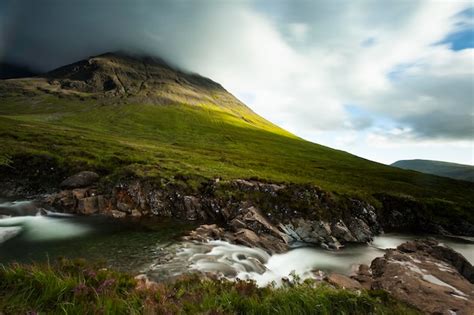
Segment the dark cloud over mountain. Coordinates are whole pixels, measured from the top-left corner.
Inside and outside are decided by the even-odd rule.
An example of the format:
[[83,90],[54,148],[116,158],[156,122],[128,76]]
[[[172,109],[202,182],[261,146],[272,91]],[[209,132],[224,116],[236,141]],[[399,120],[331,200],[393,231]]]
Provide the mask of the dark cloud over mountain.
[[[446,157],[424,157],[451,160],[463,156],[459,162],[470,163],[473,157],[467,142],[472,142],[473,126],[473,73],[472,48],[468,42],[459,43],[464,37],[455,34],[465,34],[473,25],[469,2],[389,1],[346,1],[343,6],[333,1],[280,1],[260,0],[251,1],[175,0],[87,0],[75,1],[53,0],[0,0],[0,61],[24,65],[43,71],[101,53],[118,50],[159,56],[179,67],[208,76],[222,84],[263,116],[304,137],[329,145],[341,143],[340,148],[362,155],[374,147],[373,137],[381,146],[399,144],[394,158],[403,159],[408,150],[405,142],[436,141],[431,154],[441,154]],[[357,104],[364,114],[354,116],[347,108],[347,104]],[[371,158],[385,161],[392,160],[393,151],[385,156]],[[446,145],[456,153],[454,157],[446,156]]]

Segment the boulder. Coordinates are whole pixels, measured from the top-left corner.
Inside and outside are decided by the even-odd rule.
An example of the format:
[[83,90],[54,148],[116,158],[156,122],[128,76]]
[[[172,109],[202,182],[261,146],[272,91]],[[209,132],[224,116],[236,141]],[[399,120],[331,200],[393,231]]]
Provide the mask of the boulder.
[[279,253],[288,250],[288,245],[279,238],[274,237],[273,235],[267,234],[262,234],[257,235],[254,231],[244,228],[237,231],[234,235],[234,239],[231,238],[230,241],[239,244],[249,247],[256,247],[264,249],[268,252],[275,253]]
[[219,227],[215,224],[206,225],[206,224],[200,226],[194,230],[190,232],[187,236],[183,237],[184,240],[195,241],[205,242],[210,240],[223,239],[225,233],[224,229]]
[[246,214],[244,215],[243,220],[247,225],[252,226],[252,225],[256,227],[252,229],[256,232],[260,232],[257,230],[263,229],[278,237],[283,237],[282,233],[274,226],[262,215],[258,209],[252,206],[244,210]]
[[364,264],[360,264],[362,265],[358,265],[355,274],[352,275],[351,278],[359,282],[364,289],[370,289],[372,285],[373,280],[372,279],[372,274],[371,270],[369,266]]
[[397,299],[412,305],[425,313],[432,314],[471,314],[474,309],[474,285],[457,269],[462,265],[454,266],[458,260],[462,260],[463,270],[472,270],[472,265],[456,252],[449,248],[441,246],[434,240],[409,242],[401,245],[396,249],[389,250],[384,256],[374,259],[370,268],[372,272],[372,283],[371,288],[386,290]]
[[65,179],[60,185],[60,188],[64,189],[68,189],[81,188],[90,186],[94,184],[98,181],[99,177],[97,173],[89,171],[82,171]]
[[88,189],[86,188],[77,188],[72,190],[72,195],[76,200],[82,199],[88,196]]
[[435,258],[443,261],[448,264],[452,266],[465,278],[472,283],[474,283],[474,267],[469,263],[465,257],[448,247],[439,244],[436,240],[432,239],[421,241],[412,241],[401,244],[398,248],[401,252],[410,253],[414,253],[420,251],[424,251]]
[[363,287],[358,281],[347,276],[342,274],[336,273],[330,273],[325,280],[325,281],[334,286],[339,288],[353,290],[359,290],[363,288]]
[[79,200],[78,203],[77,208],[77,212],[81,214],[88,215],[96,213],[99,211],[99,205],[97,196],[93,196],[91,197],[87,197]]
[[234,231],[238,231],[238,230],[246,227],[246,224],[240,220],[236,218],[234,218],[229,224],[229,225]]
[[362,219],[358,218],[353,218],[349,224],[349,229],[356,240],[358,242],[368,242],[372,240],[373,233],[372,232],[368,225]]
[[200,199],[196,197],[192,196],[184,196],[183,200],[185,209],[186,211],[186,219],[189,220],[197,220],[201,211],[201,208]]
[[346,225],[342,220],[339,220],[339,221],[332,225],[332,235],[339,240],[345,242],[356,242],[356,238],[353,236],[349,229]]
[[123,212],[116,210],[112,210],[111,209],[110,214],[113,218],[117,218],[118,219],[126,217],[127,214]]

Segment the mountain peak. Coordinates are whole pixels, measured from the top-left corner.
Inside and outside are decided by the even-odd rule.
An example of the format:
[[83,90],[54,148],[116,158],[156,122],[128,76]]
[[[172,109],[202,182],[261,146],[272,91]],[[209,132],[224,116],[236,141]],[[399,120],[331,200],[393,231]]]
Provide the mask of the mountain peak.
[[64,66],[47,73],[46,77],[52,81],[57,81],[63,89],[69,89],[82,92],[97,93],[105,93],[115,95],[140,95],[144,96],[157,89],[170,84],[175,84],[183,86],[188,86],[200,90],[216,90],[223,89],[221,85],[211,80],[195,74],[187,73],[171,66],[163,60],[156,57],[132,55],[121,52],[114,52],[91,57],[69,65]]
[[83,60],[63,66],[39,76],[32,78],[25,78],[10,80],[3,80],[0,86],[0,92],[6,96],[20,94],[32,95],[45,93],[60,96],[86,98],[91,97],[104,103],[117,102],[123,103],[167,105],[172,104],[205,105],[214,105],[243,115],[253,112],[244,104],[227,91],[218,83],[208,78],[181,70],[156,57],[129,54],[121,52],[111,52],[89,57]]

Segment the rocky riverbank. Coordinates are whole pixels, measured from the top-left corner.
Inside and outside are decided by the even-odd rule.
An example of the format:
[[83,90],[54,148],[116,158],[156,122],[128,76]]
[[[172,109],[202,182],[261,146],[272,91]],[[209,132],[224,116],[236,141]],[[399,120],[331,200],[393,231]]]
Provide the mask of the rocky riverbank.
[[462,255],[434,240],[419,240],[404,243],[395,249],[390,249],[384,256],[374,259],[370,266],[361,265],[357,273],[348,280],[343,277],[339,276],[342,280],[330,276],[328,280],[339,286],[345,286],[351,288],[381,289],[387,291],[395,298],[414,306],[425,313],[432,314],[446,314],[471,315],[474,309],[474,268]]
[[49,195],[44,198],[44,203],[66,212],[86,215],[103,214],[117,218],[150,216],[171,217],[204,223],[185,238],[200,241],[219,239],[252,247],[259,247],[271,252],[284,252],[292,243],[302,242],[330,249],[338,249],[348,243],[362,243],[370,241],[374,235],[382,231],[377,219],[375,208],[369,204],[353,199],[344,199],[344,217],[333,217],[330,212],[340,212],[341,203],[325,192],[315,187],[300,185],[288,185],[268,183],[253,180],[213,181],[206,184],[197,193],[191,194],[180,187],[159,187],[137,180],[119,183],[108,193],[101,192],[96,185],[99,178],[94,172],[81,172],[64,180],[60,185],[61,191]]
[[[196,190],[174,184],[154,184],[146,180],[132,179],[121,181],[111,187],[101,188],[97,185],[100,176],[92,172],[81,172],[64,180],[59,186],[61,190],[44,198],[45,203],[66,212],[88,215],[100,213],[117,218],[150,216],[173,217],[203,224],[190,234],[187,239],[200,241],[220,239],[243,245],[262,248],[270,252],[281,252],[287,250],[292,243],[301,242],[319,246],[328,249],[338,249],[349,243],[367,243],[376,235],[384,231],[396,231],[400,229],[411,229],[416,222],[424,222],[417,225],[416,231],[420,232],[449,235],[445,227],[422,217],[423,211],[416,209],[416,204],[401,204],[401,209],[395,209],[395,202],[386,196],[380,196],[383,206],[378,209],[366,202],[345,196],[336,196],[311,185],[285,184],[268,183],[256,180],[242,180],[224,181],[217,179],[203,183]],[[471,235],[473,227],[466,223],[457,233]]]
[[[229,244],[217,244],[218,248],[212,248],[214,242],[209,243],[209,249],[207,253],[198,252],[190,257],[185,257],[186,261],[190,261],[196,266],[193,270],[203,277],[224,277],[239,281],[238,279],[253,279],[258,286],[266,286],[271,282],[277,287],[296,286],[300,283],[314,281],[316,287],[326,286],[359,293],[366,291],[378,292],[383,291],[387,292],[394,298],[413,307],[426,314],[470,315],[474,309],[474,269],[471,263],[463,256],[449,247],[433,239],[407,241],[394,249],[388,249],[383,256],[373,259],[370,265],[360,265],[355,268],[352,275],[337,273],[327,273],[318,269],[314,269],[308,274],[303,275],[295,273],[287,275],[279,274],[282,278],[278,279],[274,278],[276,269],[269,270],[269,256],[264,252],[255,248],[241,247]],[[154,286],[159,285],[145,275],[141,275],[137,277],[144,286]],[[232,268],[239,264],[241,268]],[[149,274],[154,279],[154,273]]]
[[[339,249],[346,244],[370,242],[374,236],[384,231],[414,230],[419,233],[428,233],[449,235],[453,224],[443,226],[424,216],[424,211],[414,202],[394,198],[386,195],[379,196],[382,206],[375,207],[371,203],[343,195],[331,194],[313,185],[273,183],[256,180],[246,180],[242,179],[227,181],[217,179],[201,182],[197,188],[175,183],[154,182],[145,179],[131,178],[105,184],[96,172],[82,171],[58,183],[52,193],[40,195],[43,205],[64,212],[85,215],[101,214],[116,218],[153,216],[158,217],[171,217],[202,224],[187,236],[186,240],[203,241],[219,239],[246,246],[262,248],[271,253],[285,252],[293,243],[306,243],[328,249]],[[474,235],[474,227],[467,223],[457,226],[456,234]],[[11,191],[22,191],[17,188]]]

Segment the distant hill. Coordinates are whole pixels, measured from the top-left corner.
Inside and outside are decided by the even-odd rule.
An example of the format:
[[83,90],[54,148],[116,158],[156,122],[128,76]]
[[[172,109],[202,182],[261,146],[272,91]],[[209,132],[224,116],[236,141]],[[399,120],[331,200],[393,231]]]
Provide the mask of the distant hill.
[[424,160],[416,159],[414,160],[401,160],[394,163],[391,165],[399,168],[418,171],[420,172],[462,180],[474,182],[474,166],[439,161],[429,160]]
[[38,74],[34,72],[30,69],[24,66],[8,63],[4,63],[0,62],[0,79],[9,79],[16,78],[31,77],[36,75]]

